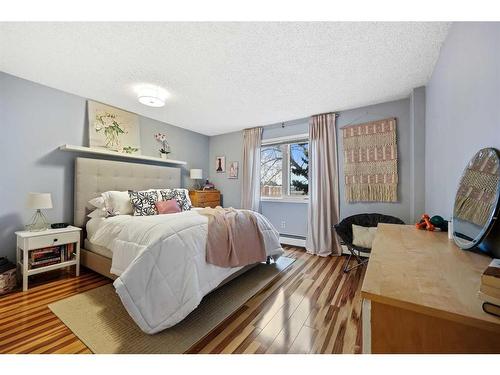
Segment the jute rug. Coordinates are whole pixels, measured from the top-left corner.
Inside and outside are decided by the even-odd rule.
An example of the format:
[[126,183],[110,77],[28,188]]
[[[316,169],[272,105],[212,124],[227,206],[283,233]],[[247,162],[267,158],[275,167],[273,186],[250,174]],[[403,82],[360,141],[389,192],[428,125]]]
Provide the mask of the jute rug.
[[207,334],[274,279],[281,272],[291,265],[296,260],[288,257],[280,257],[276,264],[267,265],[262,263],[206,296],[196,310],[180,323],[155,335],[150,335],[143,333],[129,316],[111,284],[100,287],[68,298],[49,305],[54,314],[82,341],[87,345],[92,352],[100,354],[111,353],[183,353]]

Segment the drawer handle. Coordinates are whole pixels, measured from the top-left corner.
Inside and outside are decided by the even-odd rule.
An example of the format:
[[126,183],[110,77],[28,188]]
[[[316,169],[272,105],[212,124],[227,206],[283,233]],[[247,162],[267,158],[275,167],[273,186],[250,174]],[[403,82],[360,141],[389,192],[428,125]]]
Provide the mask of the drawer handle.
[[57,242],[59,240],[56,238],[54,238],[53,242]]

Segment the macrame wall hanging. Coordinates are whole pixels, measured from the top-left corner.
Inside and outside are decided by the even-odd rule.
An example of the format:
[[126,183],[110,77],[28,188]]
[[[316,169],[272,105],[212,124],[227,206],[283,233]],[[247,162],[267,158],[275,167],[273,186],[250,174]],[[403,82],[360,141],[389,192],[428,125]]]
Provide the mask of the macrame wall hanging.
[[350,125],[342,128],[343,138],[345,186],[345,197],[348,202],[358,202],[362,201],[373,202],[397,202],[397,191],[398,180],[397,153],[396,118],[390,118],[356,125]]

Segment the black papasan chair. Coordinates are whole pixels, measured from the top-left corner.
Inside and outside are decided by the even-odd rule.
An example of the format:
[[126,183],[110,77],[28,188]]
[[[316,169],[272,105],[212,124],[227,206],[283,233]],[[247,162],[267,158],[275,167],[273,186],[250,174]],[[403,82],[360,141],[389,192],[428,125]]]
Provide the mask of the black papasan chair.
[[[368,214],[361,214],[350,216],[344,219],[338,224],[333,226],[341,240],[341,244],[346,246],[350,252],[349,257],[344,264],[343,272],[348,272],[353,269],[365,264],[368,262],[368,258],[363,259],[360,253],[370,253],[371,249],[356,246],[352,244],[353,239],[352,228],[352,224],[367,227],[377,227],[379,223],[398,224],[405,224],[401,219],[392,216],[375,213],[370,213]],[[349,268],[349,262],[353,256],[357,259],[357,264]]]

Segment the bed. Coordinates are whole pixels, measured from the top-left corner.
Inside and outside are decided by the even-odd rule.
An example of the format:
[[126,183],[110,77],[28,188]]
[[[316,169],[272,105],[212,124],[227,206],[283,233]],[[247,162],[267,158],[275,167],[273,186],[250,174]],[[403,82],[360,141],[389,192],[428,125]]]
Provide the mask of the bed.
[[[88,220],[87,215],[92,210],[88,205],[88,201],[106,191],[140,190],[174,188],[180,187],[181,170],[177,168],[84,158],[77,158],[75,162],[75,205],[74,224],[84,229],[84,246],[81,251],[81,264],[114,280],[114,287],[129,314],[144,332],[152,334],[177,324],[196,308],[205,295],[254,266],[224,268],[207,263],[205,258],[208,230],[208,218],[200,214],[197,209],[168,215],[140,216],[120,215],[109,218]],[[256,214],[259,227],[267,256],[277,259],[283,252],[279,242],[279,234],[262,215]]]

